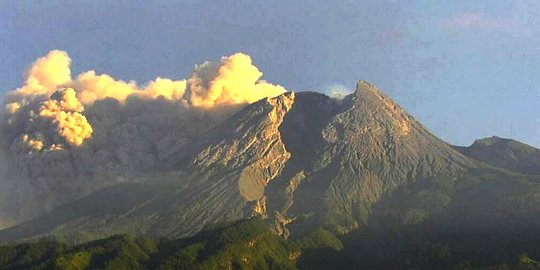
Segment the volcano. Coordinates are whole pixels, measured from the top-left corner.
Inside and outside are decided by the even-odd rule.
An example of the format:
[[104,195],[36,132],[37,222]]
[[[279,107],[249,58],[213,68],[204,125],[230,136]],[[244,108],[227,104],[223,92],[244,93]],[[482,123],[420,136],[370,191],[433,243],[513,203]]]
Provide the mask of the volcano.
[[0,231],[0,240],[9,241],[50,236],[69,242],[80,242],[122,233],[155,238],[172,238],[192,236],[212,224],[230,222],[259,216],[266,220],[276,233],[285,237],[323,227],[339,236],[378,228],[400,228],[404,226],[425,226],[436,229],[434,233],[469,229],[536,228],[540,223],[534,216],[540,214],[540,177],[518,173],[488,165],[477,150],[453,147],[432,134],[394,101],[368,82],[359,81],[353,93],[339,100],[314,92],[287,93],[249,105],[187,146],[171,152],[160,170],[149,172],[138,179],[98,190],[79,200],[63,205],[32,221]]

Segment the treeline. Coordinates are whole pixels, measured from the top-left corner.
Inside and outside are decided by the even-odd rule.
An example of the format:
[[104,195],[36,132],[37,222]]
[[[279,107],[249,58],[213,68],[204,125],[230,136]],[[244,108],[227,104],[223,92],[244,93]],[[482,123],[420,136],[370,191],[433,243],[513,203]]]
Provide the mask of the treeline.
[[145,269],[157,269],[161,270],[174,269],[296,269],[295,264],[301,253],[299,246],[272,233],[264,221],[260,219],[253,219],[248,221],[241,221],[234,224],[205,231],[194,237],[177,240],[161,240],[157,241],[131,237],[127,235],[119,235],[104,239],[70,247],[57,241],[43,240],[36,242],[17,245],[0,247],[0,269],[12,270],[19,269],[41,269],[45,270],[56,269],[74,270],[79,269],[126,269],[130,270]]
[[[451,245],[439,243],[414,243],[405,239],[401,244],[405,245],[408,251],[402,254],[399,260],[394,261],[390,258],[394,243],[384,247],[388,241],[381,239],[383,245],[372,245],[371,249],[376,249],[377,253],[365,251],[365,247],[352,245],[347,246],[351,241],[362,240],[353,235],[345,236],[340,239],[327,230],[321,229],[286,240],[274,234],[263,220],[257,218],[216,227],[202,232],[194,237],[177,240],[151,240],[121,235],[74,246],[69,246],[54,240],[41,240],[36,242],[0,247],[0,269],[10,270],[23,269],[43,270],[58,269],[66,270],[87,269],[135,270],[150,269],[166,270],[171,269],[258,269],[437,269],[466,270],[470,269],[489,270],[494,269],[501,270],[512,269],[527,270],[540,269],[540,263],[525,253],[502,262],[488,256],[475,261],[455,260],[460,254],[454,254]],[[388,264],[380,264],[384,259],[385,251],[389,254]],[[373,254],[383,254],[379,259],[368,259]],[[489,247],[485,246],[485,254],[489,254]]]

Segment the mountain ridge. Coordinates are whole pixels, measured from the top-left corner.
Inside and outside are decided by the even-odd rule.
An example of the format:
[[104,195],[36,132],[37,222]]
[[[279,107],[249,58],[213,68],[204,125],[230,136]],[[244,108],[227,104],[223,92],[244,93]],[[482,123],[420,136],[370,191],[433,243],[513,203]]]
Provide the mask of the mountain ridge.
[[[285,237],[301,232],[324,228],[341,235],[378,226],[417,226],[445,221],[450,226],[464,217],[479,217],[489,219],[481,213],[495,213],[499,210],[514,206],[521,211],[516,219],[525,220],[528,213],[536,213],[535,196],[539,189],[536,178],[520,175],[492,167],[464,155],[431,133],[403,109],[374,86],[365,81],[359,81],[355,92],[341,100],[332,99],[322,94],[306,92],[288,93],[251,104],[203,136],[200,140],[170,155],[163,172],[152,172],[135,183],[125,183],[97,191],[75,202],[64,205],[35,220],[0,232],[0,242],[52,236],[62,240],[80,242],[107,237],[114,234],[125,233],[140,236],[176,238],[193,235],[212,224],[261,216],[273,225],[274,230]],[[500,207],[492,209],[477,209],[475,202]],[[518,194],[530,201],[514,200]],[[505,220],[505,214],[496,218]]]
[[493,136],[475,140],[474,143],[467,147],[458,146],[454,146],[454,148],[469,157],[486,163],[495,166],[527,174],[533,174],[540,175],[540,150],[524,143],[511,139],[510,139]]

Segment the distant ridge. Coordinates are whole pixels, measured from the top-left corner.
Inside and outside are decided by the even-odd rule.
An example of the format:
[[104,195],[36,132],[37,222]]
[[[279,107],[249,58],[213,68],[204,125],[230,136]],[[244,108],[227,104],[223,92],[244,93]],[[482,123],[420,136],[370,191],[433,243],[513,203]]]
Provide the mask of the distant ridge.
[[497,167],[505,168],[510,170],[527,174],[531,174],[540,175],[540,150],[524,143],[514,140],[494,136],[476,140],[473,144],[468,147],[463,147],[455,146],[454,148],[469,157]]

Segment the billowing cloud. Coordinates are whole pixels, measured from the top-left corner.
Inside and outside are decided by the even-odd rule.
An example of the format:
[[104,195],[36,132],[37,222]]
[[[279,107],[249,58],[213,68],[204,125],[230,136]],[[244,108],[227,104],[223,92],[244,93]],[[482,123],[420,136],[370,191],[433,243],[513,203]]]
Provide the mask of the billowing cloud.
[[53,50],[45,56],[38,59],[32,64],[26,73],[25,80],[21,87],[8,93],[4,99],[5,101],[5,112],[12,114],[29,102],[34,99],[50,95],[61,86],[71,82],[71,72],[70,68],[71,60],[66,52],[58,50]]
[[61,140],[70,145],[76,146],[80,146],[84,141],[90,137],[92,133],[92,129],[86,118],[82,113],[85,110],[83,106],[76,97],[75,91],[70,88],[67,89],[59,90],[52,95],[49,100],[41,102],[37,115],[42,119],[51,125],[56,135],[61,138]]
[[[48,202],[43,204],[44,211],[55,205],[74,199],[89,191],[158,167],[163,159],[193,142],[203,133],[245,105],[267,97],[274,97],[287,91],[282,87],[261,80],[262,72],[252,63],[252,59],[247,55],[239,53],[224,57],[218,62],[206,62],[195,67],[189,78],[178,80],[159,77],[141,86],[135,82],[118,80],[107,74],[99,74],[91,70],[72,77],[70,67],[71,59],[65,51],[54,50],[34,62],[29,68],[22,86],[6,94],[4,98],[4,109],[1,116],[2,124],[2,156],[16,167],[8,178],[17,179],[15,184],[25,183],[25,189],[32,189],[27,194],[40,194],[39,198]],[[18,220],[26,219],[34,215],[28,214]]]
[[26,80],[24,86],[17,90],[24,95],[28,95],[47,94],[50,90],[67,83],[71,81],[71,72],[70,68],[71,60],[66,52],[58,50],[53,50],[44,57],[37,59],[29,69],[26,76]]
[[122,103],[130,96],[139,96],[144,98],[153,99],[160,97],[170,100],[178,101],[182,99],[185,91],[186,85],[185,80],[174,81],[169,79],[159,77],[152,81],[144,88],[139,87],[134,81],[128,82],[117,80],[106,74],[97,75],[94,71],[88,71],[76,76],[78,77],[69,85],[77,90],[79,98],[83,104],[92,105],[95,101],[107,98],[112,98],[117,100]]
[[286,91],[283,87],[270,84],[264,81],[259,81],[263,74],[252,63],[251,58],[247,55],[241,53],[237,53],[228,57],[223,57],[219,64],[208,62],[196,67],[192,75],[188,80],[188,103],[196,107],[209,108],[217,106],[252,103],[266,97],[274,97],[283,93]]
[[123,103],[129,96],[137,96],[149,99],[155,99],[159,97],[174,101],[185,101],[191,106],[201,108],[211,108],[215,106],[223,106],[252,103],[263,98],[276,96],[286,91],[283,87],[260,80],[263,74],[252,62],[250,56],[242,53],[237,53],[227,57],[222,57],[219,63],[207,62],[196,66],[190,78],[186,80],[173,80],[159,77],[142,87],[134,81],[127,82],[115,79],[108,74],[97,74],[92,70],[79,74],[75,79],[71,80],[70,64],[71,60],[66,52],[55,50],[35,61],[28,71],[24,85],[20,88],[9,93],[7,100],[12,101],[6,104],[8,111],[15,111],[21,106],[20,101],[30,98],[50,95],[60,87],[69,87],[75,89],[77,97],[83,105],[90,105],[99,100],[111,98]]

